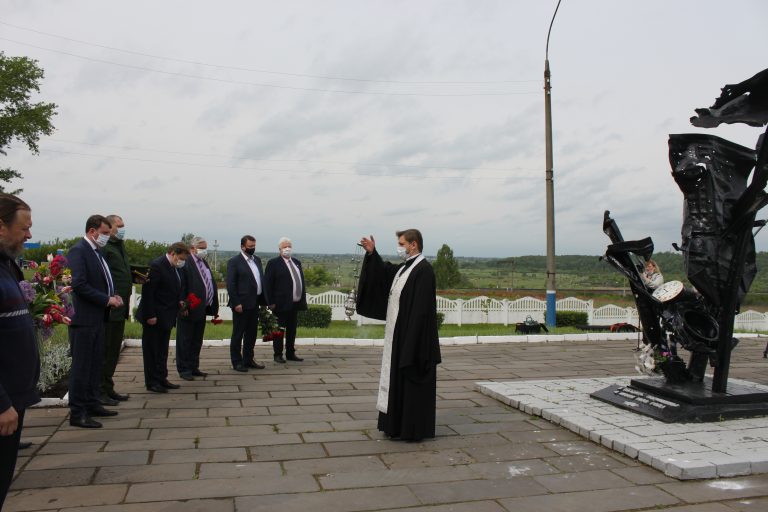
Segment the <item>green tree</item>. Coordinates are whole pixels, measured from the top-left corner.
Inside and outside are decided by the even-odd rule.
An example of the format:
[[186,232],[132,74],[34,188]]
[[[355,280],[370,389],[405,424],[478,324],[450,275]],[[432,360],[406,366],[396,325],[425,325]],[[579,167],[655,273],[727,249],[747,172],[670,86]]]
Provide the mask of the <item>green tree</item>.
[[318,265],[310,267],[303,270],[305,282],[309,286],[321,286],[329,284],[333,282],[333,276],[323,266]]
[[[7,57],[0,51],[0,153],[5,155],[7,147],[15,140],[23,142],[33,154],[39,154],[38,143],[40,135],[50,135],[54,129],[51,119],[56,113],[56,104],[40,102],[34,103],[30,101],[32,92],[40,93],[39,85],[44,75],[43,70],[37,65],[37,61],[26,57]],[[3,183],[8,183],[15,178],[21,178],[21,173],[13,168],[0,168],[0,192],[6,192]],[[12,193],[19,193],[19,189]]]
[[190,245],[192,240],[196,235],[193,233],[184,233],[179,240],[189,246]]
[[437,257],[433,265],[436,281],[437,288],[441,289],[454,288],[462,282],[462,277],[458,267],[458,263],[454,257],[452,249],[447,244],[443,244],[437,253]]

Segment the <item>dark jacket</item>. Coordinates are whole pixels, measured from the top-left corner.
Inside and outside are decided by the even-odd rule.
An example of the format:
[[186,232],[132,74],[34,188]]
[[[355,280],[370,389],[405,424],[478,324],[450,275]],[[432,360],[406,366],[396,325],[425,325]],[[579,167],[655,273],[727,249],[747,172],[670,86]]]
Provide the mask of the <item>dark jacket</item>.
[[242,251],[228,261],[227,265],[226,282],[227,290],[229,295],[228,306],[234,309],[237,305],[242,305],[244,309],[255,309],[258,305],[267,305],[264,295],[264,274],[261,261],[257,255],[253,257],[255,262],[260,276],[261,276],[262,290],[262,294],[257,294],[257,284],[249,265],[245,260]]
[[[194,309],[190,309],[186,316],[179,315],[179,320],[196,321],[204,320],[206,315],[214,316],[218,315],[219,306],[216,282],[211,274],[213,290],[212,306],[205,306],[206,291],[204,279],[192,255],[190,255],[184,268],[182,274],[185,281],[185,289],[187,294],[194,293],[204,303]],[[209,271],[211,270],[205,259],[199,259]]]
[[184,282],[182,272],[173,267],[165,254],[151,261],[148,281],[143,285],[141,299],[137,313],[137,317],[143,325],[147,325],[146,320],[157,317],[157,326],[166,329],[172,329],[176,323],[176,318],[179,311],[179,302],[185,297]]
[[97,253],[85,239],[81,239],[68,251],[67,258],[72,275],[73,299],[74,314],[72,318],[71,326],[95,326],[103,323],[107,317],[108,313],[109,289],[103,266]]
[[302,289],[300,301],[294,305],[293,298],[293,281],[291,273],[282,257],[278,256],[269,260],[267,264],[265,279],[265,292],[267,299],[269,305],[275,304],[275,311],[290,311],[295,308],[299,310],[307,310],[305,279],[300,261],[294,258],[291,259],[298,269],[300,276]]
[[40,371],[40,364],[33,320],[26,301],[17,283],[22,279],[22,273],[13,260],[0,253],[0,412],[4,412],[12,406],[19,411],[39,401],[36,387]]
[[111,237],[106,246],[102,249],[102,253],[109,266],[115,289],[115,293],[119,295],[123,301],[123,306],[112,308],[109,313],[108,321],[120,321],[129,318],[129,302],[132,290],[132,275],[129,261],[124,246],[123,240]]

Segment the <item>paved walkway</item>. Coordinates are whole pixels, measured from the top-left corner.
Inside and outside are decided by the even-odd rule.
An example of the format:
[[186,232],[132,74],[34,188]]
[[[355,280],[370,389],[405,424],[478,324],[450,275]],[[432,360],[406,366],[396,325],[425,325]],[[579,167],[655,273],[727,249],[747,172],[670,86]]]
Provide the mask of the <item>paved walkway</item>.
[[[381,348],[335,346],[302,348],[303,363],[275,365],[243,375],[229,369],[227,348],[204,348],[202,358],[210,377],[190,383],[172,378],[183,387],[164,396],[144,392],[140,349],[130,348],[123,352],[118,370],[119,391],[131,393],[131,399],[119,406],[120,416],[105,420],[101,430],[73,429],[66,423],[66,409],[30,410],[24,437],[36,444],[20,460],[17,475],[4,511],[56,510],[105,512],[206,511],[338,512],[372,510],[446,511],[583,512],[672,509],[687,512],[768,511],[768,475],[680,482],[541,419],[516,411],[474,390],[476,381],[596,377],[633,374],[632,342],[569,342],[445,347],[438,375],[438,438],[421,444],[385,440],[376,429],[375,394]],[[767,362],[761,358],[762,346],[751,339],[740,344],[732,364],[732,376],[768,384]],[[258,355],[267,360],[270,349],[260,345]]]

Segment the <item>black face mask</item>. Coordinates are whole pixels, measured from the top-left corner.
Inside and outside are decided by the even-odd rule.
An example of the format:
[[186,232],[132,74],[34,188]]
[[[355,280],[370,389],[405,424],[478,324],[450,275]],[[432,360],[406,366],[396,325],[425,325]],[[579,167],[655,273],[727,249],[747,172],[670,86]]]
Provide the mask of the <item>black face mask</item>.
[[255,248],[251,248],[249,249],[243,249],[243,250],[247,255],[252,256],[255,254]]

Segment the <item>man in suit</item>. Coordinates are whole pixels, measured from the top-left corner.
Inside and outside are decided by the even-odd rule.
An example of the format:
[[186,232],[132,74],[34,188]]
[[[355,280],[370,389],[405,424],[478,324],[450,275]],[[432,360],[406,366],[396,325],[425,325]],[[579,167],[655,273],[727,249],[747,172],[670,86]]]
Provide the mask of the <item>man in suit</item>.
[[85,428],[99,428],[103,424],[92,419],[93,416],[103,417],[117,415],[116,411],[105,409],[100,400],[100,387],[104,357],[104,324],[109,314],[109,308],[117,308],[123,304],[121,297],[116,293],[114,283],[109,268],[100,251],[110,238],[111,226],[108,220],[100,215],[92,215],[87,219],[85,227],[85,236],[70,249],[67,255],[68,263],[72,273],[73,303],[74,311],[69,328],[69,336],[72,359],[69,382],[70,425]]
[[245,372],[250,368],[263,369],[264,365],[254,361],[254,350],[259,320],[258,309],[260,305],[266,305],[263,289],[264,275],[260,258],[255,256],[256,240],[252,235],[244,235],[241,240],[241,252],[229,260],[227,266],[226,284],[229,297],[228,306],[232,309],[233,319],[233,327],[230,348],[232,366],[236,371]]
[[158,393],[167,393],[169,389],[178,389],[179,386],[168,381],[167,363],[170,337],[185,296],[185,285],[181,270],[186,264],[190,252],[188,246],[182,242],[176,242],[170,246],[166,254],[151,261],[148,281],[143,285],[141,301],[139,307],[138,316],[143,326],[142,339],[142,349],[146,389]]
[[286,359],[290,361],[303,361],[295,353],[295,342],[298,311],[307,309],[305,282],[300,261],[292,257],[292,243],[290,239],[284,237],[279,240],[279,256],[270,260],[267,264],[265,279],[265,289],[268,303],[278,318],[279,325],[285,328],[285,358],[283,358],[283,340],[278,338],[273,341],[274,361],[278,363],[285,363]]
[[112,214],[105,217],[112,226],[109,240],[102,250],[111,274],[116,294],[121,297],[123,304],[119,307],[111,309],[105,323],[105,352],[100,399],[103,405],[118,405],[120,401],[128,400],[128,396],[116,392],[113,377],[118,361],[124,335],[125,322],[129,315],[129,302],[132,291],[133,281],[129,261],[124,246],[125,224],[121,216]]
[[26,409],[39,401],[37,387],[40,365],[34,324],[27,301],[18,283],[23,280],[23,275],[15,260],[23,254],[24,242],[31,238],[30,229],[32,225],[31,209],[22,199],[10,194],[0,193],[0,341],[0,418],[0,510],[3,504],[14,474]]
[[207,254],[207,241],[201,237],[195,237],[191,240],[190,249],[190,256],[184,269],[185,287],[187,294],[192,293],[203,302],[199,306],[179,316],[177,326],[176,349],[176,364],[178,373],[182,379],[192,381],[196,376],[204,378],[208,374],[199,370],[199,359],[202,346],[205,328],[206,315],[218,317],[218,307],[217,287],[210,268],[206,260]]

